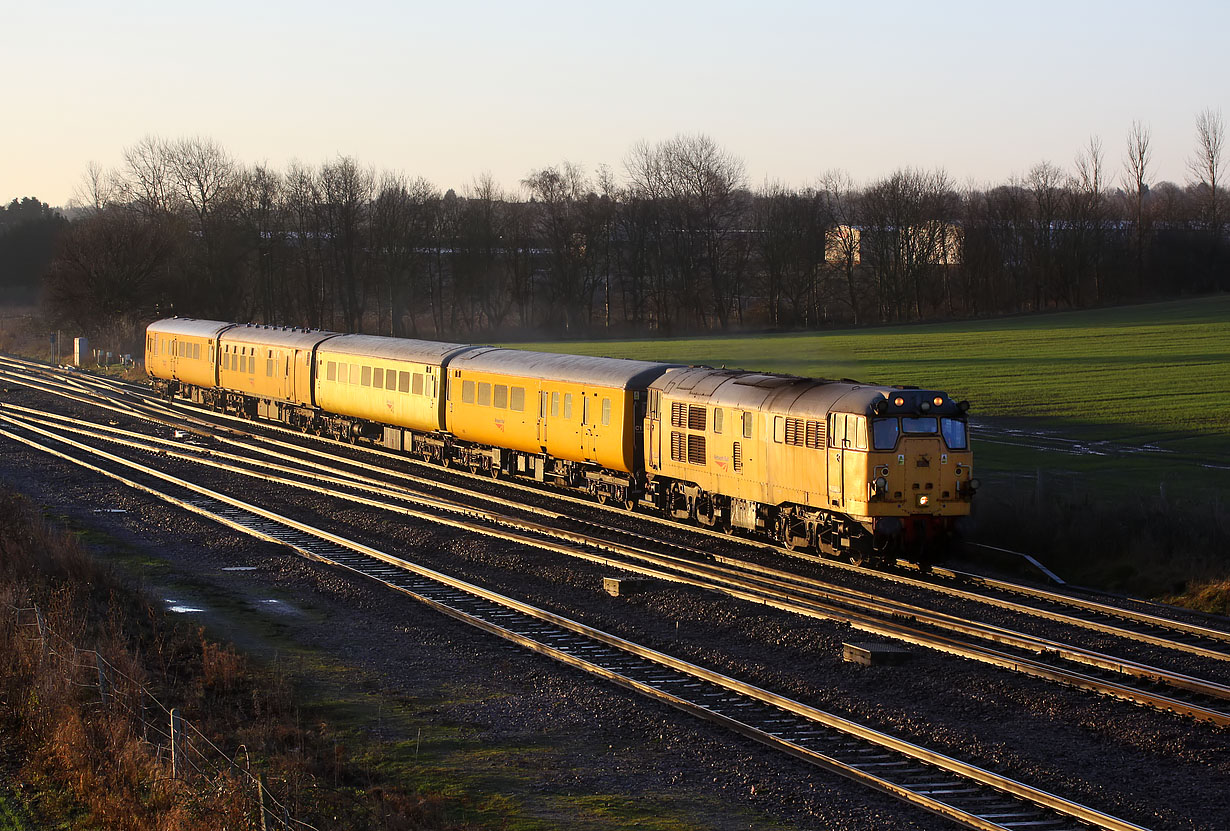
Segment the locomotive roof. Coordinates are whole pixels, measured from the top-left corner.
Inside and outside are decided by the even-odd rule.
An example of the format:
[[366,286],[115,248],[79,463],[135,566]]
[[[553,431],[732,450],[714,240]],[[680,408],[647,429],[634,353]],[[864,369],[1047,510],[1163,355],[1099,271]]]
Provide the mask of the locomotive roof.
[[448,358],[464,351],[479,348],[463,344],[365,335],[350,334],[332,338],[321,350],[333,354],[407,361],[440,366]]
[[[927,402],[930,414],[959,414],[959,407],[946,394],[933,390],[907,389],[860,383],[847,379],[839,381],[774,374],[694,367],[669,373],[652,384],[652,388],[676,398],[706,405],[765,411],[822,419],[831,411],[874,415],[877,402],[903,400],[901,407],[880,405],[882,414],[911,414],[923,411],[920,404]],[[930,403],[938,395],[945,399],[939,408]]]
[[454,357],[451,366],[461,368],[546,380],[552,380],[625,389],[638,389],[646,387],[655,379],[679,365],[624,359],[537,352],[493,347],[485,347]]
[[261,346],[273,346],[297,348],[310,348],[325,340],[337,337],[337,333],[316,329],[307,329],[255,324],[242,324],[226,330],[219,339],[223,342],[239,342]]
[[215,337],[221,332],[236,325],[230,322],[187,318],[173,317],[155,321],[148,325],[147,331],[151,333],[202,337],[211,338]]

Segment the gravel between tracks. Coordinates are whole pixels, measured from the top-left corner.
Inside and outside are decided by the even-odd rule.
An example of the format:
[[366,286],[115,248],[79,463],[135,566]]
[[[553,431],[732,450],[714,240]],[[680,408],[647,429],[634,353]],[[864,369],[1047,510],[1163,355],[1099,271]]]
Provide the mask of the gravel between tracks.
[[[1230,784],[1230,757],[1223,732],[1124,704],[920,651],[903,667],[859,668],[840,662],[842,640],[867,639],[841,626],[753,608],[695,591],[659,585],[633,598],[612,599],[600,591],[603,571],[497,540],[473,537],[366,509],[338,507],[299,492],[274,495],[282,509],[322,521],[374,545],[714,668],[1063,794],[1149,827],[1205,829],[1230,828],[1230,811],[1220,798]],[[541,792],[683,792],[735,803],[771,823],[830,828],[940,828],[948,824],[840,779],[778,756],[679,714],[506,647],[406,600],[273,547],[231,534],[43,456],[6,443],[0,464],[0,479],[81,523],[99,529],[133,547],[166,557],[178,571],[233,591],[242,580],[256,587],[303,593],[325,615],[286,615],[296,638],[377,676],[384,691],[422,696],[453,684],[501,690],[502,694],[441,704],[441,718],[470,725],[489,740],[577,734],[586,741],[565,745],[555,771],[542,774]],[[697,819],[706,827],[748,827],[715,813]],[[93,514],[93,505],[125,508],[126,514]],[[253,572],[221,572],[223,566],[256,566]]]

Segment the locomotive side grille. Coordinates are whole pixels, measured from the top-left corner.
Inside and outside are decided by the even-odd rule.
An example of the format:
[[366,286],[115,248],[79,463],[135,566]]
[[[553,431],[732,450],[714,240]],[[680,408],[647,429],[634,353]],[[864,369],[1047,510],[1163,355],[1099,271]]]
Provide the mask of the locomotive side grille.
[[801,446],[805,445],[806,435],[805,422],[801,419],[786,418],[785,423],[785,443],[790,445]]
[[687,437],[687,460],[689,464],[702,465],[706,464],[706,438],[702,435],[689,434]]
[[681,428],[685,426],[685,405],[679,402],[672,402],[671,407],[671,426]]
[[681,462],[685,460],[685,449],[684,434],[677,432],[671,432],[671,460]]
[[741,443],[737,441],[733,443],[732,457],[733,465],[733,469],[735,473],[741,472],[743,467],[743,457]]
[[707,413],[706,408],[702,406],[690,405],[688,409],[688,420],[687,427],[691,430],[698,430],[702,431],[706,429]]
[[808,421],[806,427],[806,446],[813,449],[821,449],[825,444],[825,424],[822,422],[812,421]]

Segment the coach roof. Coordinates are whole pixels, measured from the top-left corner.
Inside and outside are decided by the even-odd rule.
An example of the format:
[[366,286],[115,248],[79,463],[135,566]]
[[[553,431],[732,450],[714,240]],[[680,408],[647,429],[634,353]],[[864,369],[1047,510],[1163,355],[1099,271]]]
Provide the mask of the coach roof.
[[152,323],[146,328],[148,332],[161,335],[187,336],[211,338],[216,336],[221,332],[236,325],[230,322],[173,317],[159,320]]
[[679,365],[635,360],[536,352],[492,347],[486,347],[456,356],[450,364],[451,368],[494,373],[511,376],[585,384],[623,389],[639,389]]
[[243,324],[227,330],[222,335],[220,340],[227,343],[236,342],[261,346],[274,346],[287,348],[310,349],[325,340],[337,337],[337,333],[324,330],[295,328],[254,324]]
[[393,338],[368,335],[343,335],[331,339],[320,348],[323,353],[362,358],[374,358],[405,361],[438,366],[457,353],[480,348],[462,344],[411,339]]

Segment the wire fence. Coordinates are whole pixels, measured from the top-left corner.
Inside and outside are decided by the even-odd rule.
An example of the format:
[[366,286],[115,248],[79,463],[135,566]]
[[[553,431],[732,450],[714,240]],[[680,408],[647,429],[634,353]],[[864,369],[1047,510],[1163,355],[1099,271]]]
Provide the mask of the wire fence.
[[66,689],[97,690],[97,700],[86,702],[120,718],[132,735],[148,745],[159,769],[170,773],[166,778],[185,784],[190,794],[195,789],[212,789],[229,777],[238,782],[242,797],[250,802],[250,816],[257,817],[261,831],[317,831],[313,825],[293,818],[285,801],[270,793],[263,775],[253,772],[247,748],[240,744],[232,755],[221,749],[173,706],[168,707],[142,682],[121,670],[96,650],[80,648],[50,628],[39,606],[13,607],[19,631],[24,630],[39,643],[41,668],[60,681]]

